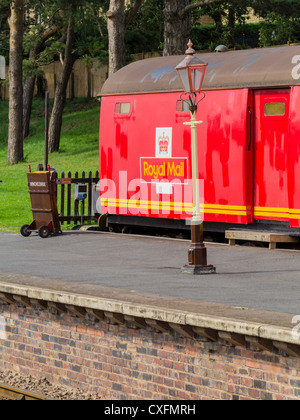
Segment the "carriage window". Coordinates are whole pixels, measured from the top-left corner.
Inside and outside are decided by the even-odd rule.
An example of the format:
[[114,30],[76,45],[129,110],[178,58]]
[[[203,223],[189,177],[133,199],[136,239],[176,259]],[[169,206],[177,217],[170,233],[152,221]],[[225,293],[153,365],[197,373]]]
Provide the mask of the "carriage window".
[[177,100],[176,108],[177,112],[189,112],[190,105],[189,101],[185,100],[179,100],[178,102]]
[[286,111],[286,107],[285,103],[282,103],[279,102],[275,103],[267,103],[265,104],[264,115],[267,116],[284,116]]
[[115,113],[118,114],[130,114],[131,110],[131,103],[116,103],[115,108]]

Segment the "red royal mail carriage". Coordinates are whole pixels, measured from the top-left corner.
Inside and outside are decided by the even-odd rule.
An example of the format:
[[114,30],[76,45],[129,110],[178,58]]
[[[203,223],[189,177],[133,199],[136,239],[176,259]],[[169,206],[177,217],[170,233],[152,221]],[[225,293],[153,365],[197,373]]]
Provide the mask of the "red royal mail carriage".
[[[203,86],[205,97],[199,104],[197,118],[204,122],[198,129],[199,167],[199,183],[203,204],[204,229],[223,231],[229,227],[254,228],[263,224],[278,229],[297,232],[300,223],[300,46],[205,54],[201,54],[200,59],[208,64]],[[182,56],[154,58],[135,62],[122,69],[107,80],[101,92],[100,149],[101,210],[110,224],[154,226],[161,227],[185,227],[192,214],[191,167],[191,139],[190,128],[182,124],[190,119],[188,105],[174,67],[182,60]]]

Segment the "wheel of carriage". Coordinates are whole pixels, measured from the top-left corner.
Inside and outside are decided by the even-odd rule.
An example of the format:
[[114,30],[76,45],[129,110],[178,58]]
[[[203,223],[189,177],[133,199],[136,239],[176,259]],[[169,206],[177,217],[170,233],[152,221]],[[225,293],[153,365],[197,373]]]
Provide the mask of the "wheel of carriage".
[[28,231],[29,225],[23,225],[21,228],[20,232],[23,237],[29,237],[31,235],[31,231]]
[[50,232],[50,230],[48,226],[41,226],[39,229],[38,233],[40,237],[45,239],[46,238],[49,236]]

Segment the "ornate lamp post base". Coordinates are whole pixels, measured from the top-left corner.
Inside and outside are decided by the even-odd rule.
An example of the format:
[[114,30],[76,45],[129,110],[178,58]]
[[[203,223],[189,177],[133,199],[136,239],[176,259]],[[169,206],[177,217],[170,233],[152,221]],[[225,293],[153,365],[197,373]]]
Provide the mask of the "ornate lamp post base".
[[203,241],[203,222],[192,222],[191,229],[192,240],[188,252],[188,260],[189,264],[181,268],[182,273],[198,275],[205,274],[216,274],[216,268],[212,265],[207,265],[207,249]]

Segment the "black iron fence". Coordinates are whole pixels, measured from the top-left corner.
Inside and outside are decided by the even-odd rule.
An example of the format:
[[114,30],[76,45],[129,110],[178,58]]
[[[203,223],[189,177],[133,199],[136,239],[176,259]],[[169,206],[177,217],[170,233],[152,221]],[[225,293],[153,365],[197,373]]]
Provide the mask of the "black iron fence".
[[[75,223],[75,224],[89,221],[98,217],[94,207],[95,186],[99,181],[99,172],[97,171],[93,177],[92,171],[88,173],[82,172],[81,177],[77,171],[73,177],[71,172],[65,173],[63,171],[57,179],[57,201],[60,217],[59,217],[61,224],[67,223],[68,224]],[[86,198],[82,200],[76,199],[75,189],[76,191],[76,185],[79,186],[86,185]]]

